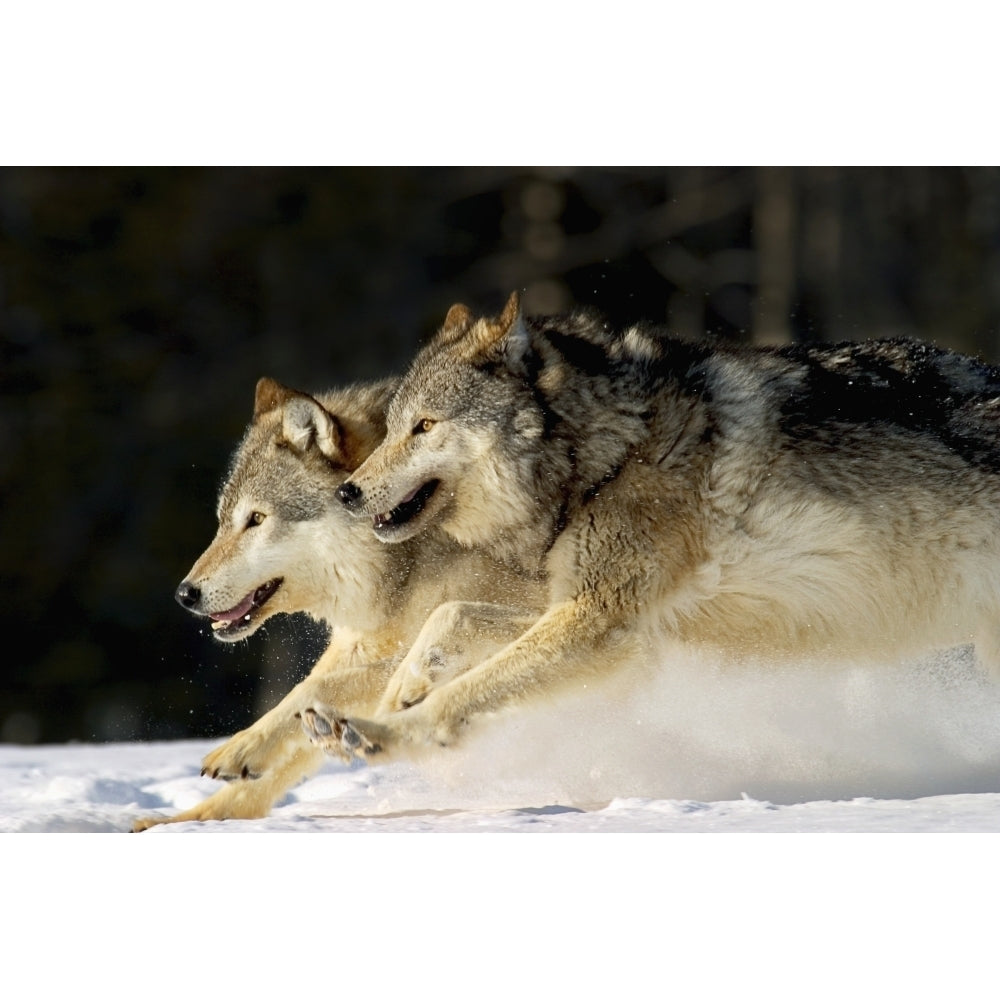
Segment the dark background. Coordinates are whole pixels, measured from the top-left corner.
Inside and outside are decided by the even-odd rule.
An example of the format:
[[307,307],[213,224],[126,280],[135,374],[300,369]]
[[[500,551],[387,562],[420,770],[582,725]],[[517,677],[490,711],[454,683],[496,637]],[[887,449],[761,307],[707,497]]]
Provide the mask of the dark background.
[[0,172],[0,600],[6,637],[0,696],[0,742],[122,740],[224,735],[247,724],[307,670],[322,643],[322,632],[299,616],[273,622],[243,645],[223,647],[172,601],[173,590],[214,533],[214,501],[228,458],[251,414],[254,381],[264,373],[306,390],[399,371],[455,300],[494,314],[517,287],[529,313],[593,304],[618,323],[650,318],[682,332],[761,342],[909,335],[1000,361],[1000,171],[992,168],[504,168],[196,169],[5,169]]

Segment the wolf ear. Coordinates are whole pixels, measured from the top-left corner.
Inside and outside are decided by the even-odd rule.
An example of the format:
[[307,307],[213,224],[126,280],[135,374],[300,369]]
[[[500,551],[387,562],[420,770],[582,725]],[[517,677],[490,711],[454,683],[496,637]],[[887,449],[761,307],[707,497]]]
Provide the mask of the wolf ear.
[[484,324],[487,343],[501,343],[505,359],[510,369],[515,372],[522,372],[524,368],[524,361],[530,349],[530,338],[521,312],[519,292],[513,291],[500,315],[496,320]]
[[444,323],[437,335],[436,342],[440,344],[460,344],[462,352],[472,358],[486,354],[494,355],[500,353],[513,370],[520,371],[524,366],[524,359],[530,347],[530,338],[521,314],[519,293],[513,291],[499,317],[475,320],[470,310],[462,304],[453,305],[449,310]]
[[318,402],[307,394],[297,393],[284,402],[282,418],[282,434],[287,443],[297,452],[303,453],[314,443],[323,455],[330,459],[339,459],[342,455],[342,430],[337,419]]
[[295,391],[268,377],[263,377],[258,380],[255,391],[254,413],[253,415],[255,420],[261,416],[279,407],[287,400],[296,395]]
[[438,343],[450,343],[460,340],[472,324],[474,319],[470,310],[464,304],[456,303],[450,307],[443,323],[435,338]]
[[470,309],[463,304],[457,303],[451,306],[445,318],[442,330],[456,336],[463,334],[473,322],[473,316]]
[[282,437],[297,452],[304,453],[313,442],[327,458],[338,459],[342,454],[342,429],[337,419],[310,395],[287,387],[273,379],[265,377],[258,381],[255,393],[254,420],[277,409],[282,408]]

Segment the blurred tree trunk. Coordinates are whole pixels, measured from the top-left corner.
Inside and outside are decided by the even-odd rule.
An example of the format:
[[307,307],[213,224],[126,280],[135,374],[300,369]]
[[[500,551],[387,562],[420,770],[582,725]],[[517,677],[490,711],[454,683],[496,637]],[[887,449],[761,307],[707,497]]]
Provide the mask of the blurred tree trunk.
[[791,317],[795,284],[795,195],[793,170],[785,167],[762,167],[756,169],[756,194],[753,214],[754,240],[757,257],[757,307],[754,325],[753,338],[756,343],[768,345],[786,344],[792,341]]

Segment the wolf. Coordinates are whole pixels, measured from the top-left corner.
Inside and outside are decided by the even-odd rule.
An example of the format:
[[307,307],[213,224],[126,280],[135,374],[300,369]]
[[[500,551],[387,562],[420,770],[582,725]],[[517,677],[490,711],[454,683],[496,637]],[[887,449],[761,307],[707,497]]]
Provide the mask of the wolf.
[[437,336],[420,351],[389,402],[385,439],[338,489],[341,502],[391,548],[436,533],[548,580],[546,611],[509,644],[443,684],[434,683],[427,663],[418,663],[388,686],[374,715],[351,717],[334,704],[315,704],[303,723],[325,748],[385,759],[410,756],[421,747],[451,744],[477,717],[613,674],[648,659],[651,641],[667,638],[733,661],[829,660],[857,654],[891,661],[944,647],[975,643],[979,658],[995,667],[1000,613],[1000,370],[960,354],[906,339],[769,348],[682,341],[648,325],[617,331],[591,314],[524,318],[515,292],[499,316],[477,318],[463,305],[452,306]]
[[325,755],[307,739],[298,717],[316,698],[361,713],[373,713],[396,669],[408,670],[408,649],[440,681],[518,635],[545,608],[543,578],[498,563],[485,552],[466,549],[445,536],[433,535],[392,547],[382,545],[365,525],[347,514],[335,491],[374,449],[384,434],[386,405],[396,384],[392,380],[353,386],[313,396],[264,377],[256,386],[253,418],[235,452],[217,504],[218,533],[177,589],[176,598],[184,608],[210,623],[215,638],[226,643],[248,638],[275,614],[303,612],[331,627],[331,641],[307,677],[262,718],[207,755],[201,773],[229,781],[214,796],[175,816],[138,819],[132,828],[138,831],[159,823],[263,817],[290,788],[321,765]]

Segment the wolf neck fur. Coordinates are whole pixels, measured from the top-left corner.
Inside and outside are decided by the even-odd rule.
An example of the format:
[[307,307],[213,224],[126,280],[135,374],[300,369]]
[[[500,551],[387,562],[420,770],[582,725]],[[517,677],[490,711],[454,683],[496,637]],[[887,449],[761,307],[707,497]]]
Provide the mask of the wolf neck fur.
[[[550,546],[566,520],[567,511],[584,506],[615,478],[628,458],[645,452],[652,413],[677,428],[677,435],[659,455],[661,461],[682,450],[684,439],[702,433],[704,421],[696,419],[698,408],[697,392],[687,391],[662,357],[663,345],[632,329],[618,338],[589,326],[576,330],[554,330],[546,320],[527,320],[532,333],[532,362],[528,367],[530,398],[547,430],[532,479],[539,508],[548,511]],[[683,365],[680,375],[699,359],[682,348],[674,362]],[[572,378],[564,377],[567,364],[577,369]]]

